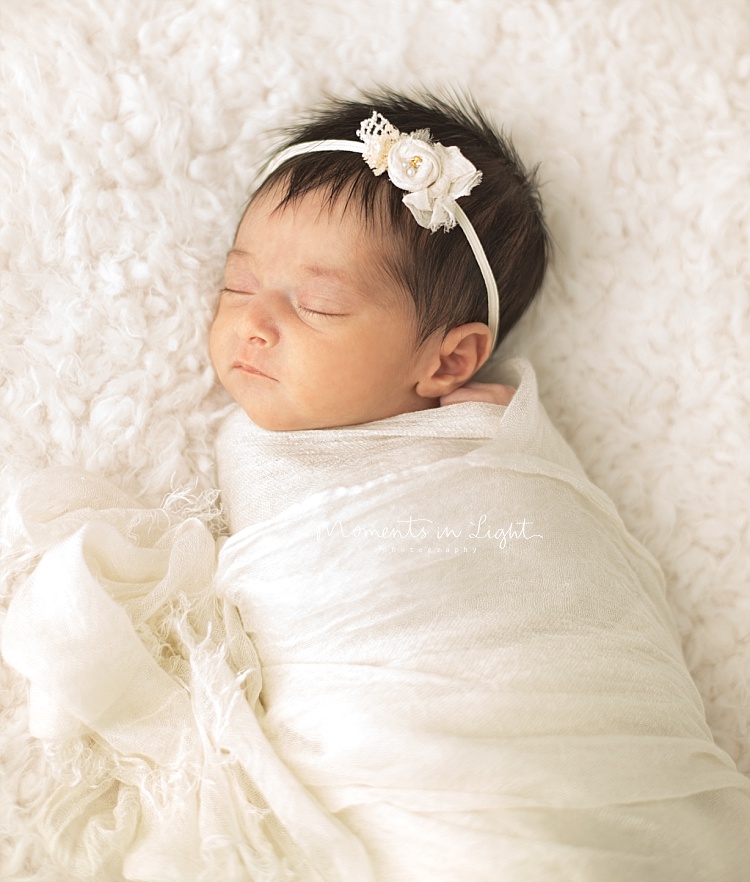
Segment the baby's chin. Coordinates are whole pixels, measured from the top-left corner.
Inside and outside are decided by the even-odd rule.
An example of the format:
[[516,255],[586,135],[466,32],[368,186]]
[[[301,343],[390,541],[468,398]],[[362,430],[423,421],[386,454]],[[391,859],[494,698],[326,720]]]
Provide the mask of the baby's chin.
[[352,419],[348,423],[344,417],[318,415],[308,417],[274,414],[258,414],[253,408],[243,408],[250,420],[258,427],[268,431],[279,432],[307,431],[312,430],[341,428],[366,422],[371,420]]
[[302,431],[326,427],[311,420],[307,421],[299,419],[289,418],[285,418],[277,416],[260,416],[251,409],[243,408],[250,420],[258,427],[268,431],[281,432]]
[[249,406],[240,405],[250,420],[258,427],[268,431],[284,432],[342,428],[374,422],[402,414],[439,406],[439,399],[424,400],[425,405],[420,407],[400,406],[374,408],[355,413],[346,414],[340,413],[326,413],[306,414],[286,413]]

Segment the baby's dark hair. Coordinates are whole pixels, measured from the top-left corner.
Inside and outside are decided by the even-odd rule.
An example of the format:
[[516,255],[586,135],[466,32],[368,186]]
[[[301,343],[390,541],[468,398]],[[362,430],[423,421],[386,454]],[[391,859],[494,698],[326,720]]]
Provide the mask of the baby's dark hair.
[[[482,172],[482,181],[459,202],[472,224],[483,247],[497,283],[500,300],[499,343],[522,316],[541,286],[549,255],[549,238],[536,181],[536,169],[528,173],[509,139],[496,131],[471,98],[452,99],[424,96],[413,98],[387,91],[365,96],[362,101],[331,99],[297,125],[285,130],[284,147],[305,142],[333,139],[356,140],[361,122],[377,111],[403,133],[428,128],[433,140],[447,147],[455,145]],[[405,192],[392,184],[386,175],[376,176],[359,154],[342,151],[303,154],[287,161],[264,181],[258,193],[280,185],[282,194],[278,207],[292,204],[313,190],[322,190],[330,204],[343,197],[347,208],[356,208],[367,222],[386,224],[388,246],[383,269],[412,296],[416,310],[418,346],[436,332],[474,321],[488,323],[487,289],[469,243],[460,228],[434,233],[418,224],[402,200]]]

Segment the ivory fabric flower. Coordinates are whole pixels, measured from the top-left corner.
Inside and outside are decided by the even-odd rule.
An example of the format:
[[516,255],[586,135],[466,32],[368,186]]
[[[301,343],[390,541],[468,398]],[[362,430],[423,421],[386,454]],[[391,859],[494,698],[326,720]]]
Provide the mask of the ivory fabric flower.
[[389,178],[393,184],[406,192],[403,201],[419,224],[434,231],[442,227],[450,231],[456,224],[455,208],[457,199],[470,193],[474,186],[480,182],[482,175],[471,162],[464,157],[457,146],[447,147],[432,141],[429,130],[424,129],[403,135],[380,114],[374,113],[371,118],[363,122],[357,134],[366,144],[362,155],[377,176],[387,170]]
[[441,173],[441,161],[433,145],[415,135],[425,134],[429,138],[429,132],[419,132],[412,135],[402,135],[393,145],[388,154],[387,170],[390,179],[398,188],[411,192],[423,189],[435,183]]
[[[422,159],[413,177],[406,175],[408,181],[414,185],[404,186],[400,183],[404,155],[399,142],[390,150],[388,172],[391,180],[395,185],[409,191],[403,200],[419,224],[434,231],[442,227],[450,231],[456,224],[455,205],[458,198],[469,194],[475,185],[480,182],[482,175],[470,161],[465,158],[457,147],[445,147],[438,143],[424,144],[429,149],[424,153],[413,153],[414,160]],[[395,179],[390,159],[395,154],[399,156]],[[425,174],[420,174],[425,165]]]

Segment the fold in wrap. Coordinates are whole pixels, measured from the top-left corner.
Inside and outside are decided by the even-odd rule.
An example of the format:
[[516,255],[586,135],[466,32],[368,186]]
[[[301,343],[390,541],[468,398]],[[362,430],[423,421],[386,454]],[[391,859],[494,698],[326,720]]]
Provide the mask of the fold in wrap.
[[201,522],[138,507],[104,483],[76,472],[55,472],[26,487],[15,503],[18,530],[42,560],[13,598],[3,632],[3,655],[31,681],[32,731],[73,759],[61,766],[44,815],[49,848],[81,878],[146,880],[241,879],[406,882],[557,882],[561,879],[743,882],[750,862],[750,784],[712,740],[665,601],[662,575],[654,559],[628,534],[609,499],[592,485],[538,402],[535,377],[528,361],[506,361],[503,380],[519,387],[509,408],[471,402],[343,429],[288,433],[264,432],[237,410],[227,421],[218,440],[219,475],[233,536],[221,543],[214,571],[214,542]]

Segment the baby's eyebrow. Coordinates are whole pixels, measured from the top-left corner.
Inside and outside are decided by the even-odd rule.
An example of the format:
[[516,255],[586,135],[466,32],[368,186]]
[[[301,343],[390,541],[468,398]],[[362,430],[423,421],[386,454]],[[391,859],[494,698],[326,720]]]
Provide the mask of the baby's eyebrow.
[[342,297],[350,303],[367,300],[366,292],[362,290],[358,283],[352,278],[351,274],[342,269],[316,264],[302,265],[301,269],[308,279],[315,281],[320,280],[326,283],[325,288],[338,298]]
[[[345,285],[351,285],[352,281],[351,277],[346,271],[336,268],[313,263],[304,265],[301,268],[304,273],[315,278],[328,278],[340,282]],[[228,252],[227,257],[233,256],[254,259],[255,255],[251,252],[245,251],[237,248],[233,248]]]
[[316,264],[311,264],[307,265],[303,265],[301,269],[306,275],[316,279],[330,280],[337,283],[340,287],[348,292],[358,294],[359,292],[355,283],[350,274],[343,270],[333,267]]
[[247,257],[252,258],[255,256],[251,253],[240,249],[232,248],[227,254],[227,259],[231,256]]

